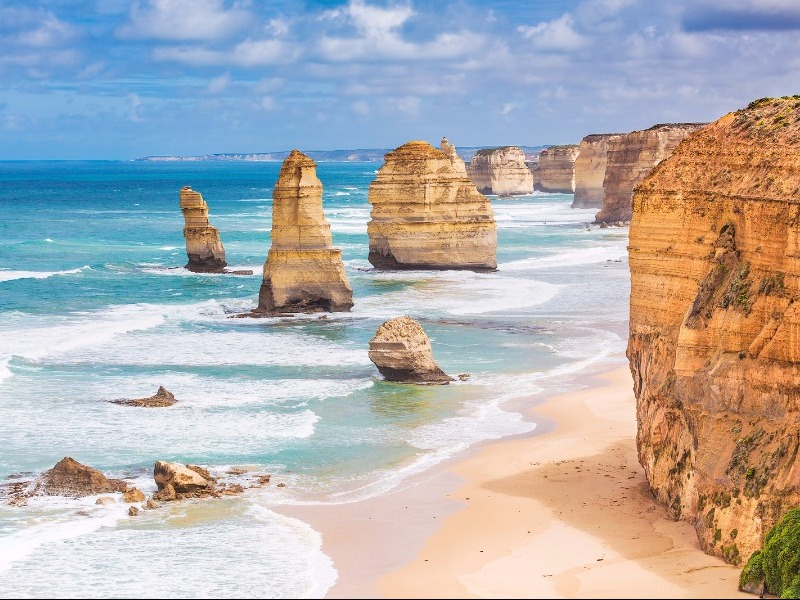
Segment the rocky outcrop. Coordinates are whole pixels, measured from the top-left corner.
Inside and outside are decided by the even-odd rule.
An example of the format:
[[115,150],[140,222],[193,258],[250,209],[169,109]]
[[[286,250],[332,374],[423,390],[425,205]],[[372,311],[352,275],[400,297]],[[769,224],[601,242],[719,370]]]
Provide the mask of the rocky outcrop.
[[322,204],[323,187],[316,174],[316,162],[297,150],[293,150],[283,163],[273,193],[272,243],[264,267],[257,312],[280,313],[326,311],[348,311],[353,306],[352,289],[346,276],[340,250],[333,247],[331,229],[323,213]]
[[430,384],[445,384],[454,380],[440,369],[433,358],[430,341],[422,327],[410,317],[404,316],[391,319],[381,324],[369,345],[369,358],[387,380],[405,383]]
[[607,164],[607,154],[610,141],[625,134],[615,134],[592,134],[584,137],[579,146],[579,152],[574,164],[574,197],[571,208],[603,208],[604,191],[603,187]]
[[490,200],[477,191],[470,179],[455,166],[449,155],[423,141],[412,141],[386,154],[385,161],[369,189],[369,201],[372,205],[371,218],[368,225],[370,263],[378,268],[393,269],[455,269],[492,270],[496,268],[497,233]]
[[704,125],[703,123],[681,123],[679,124],[659,124],[645,130],[636,131],[608,140],[607,161],[604,183],[604,196],[603,207],[595,216],[595,223],[608,223],[629,222],[631,218],[633,190],[652,170],[659,163],[670,156],[683,139]]
[[107,493],[124,492],[128,485],[122,480],[107,478],[102,472],[82,464],[70,457],[65,457],[55,465],[51,470],[45,471],[35,483],[32,490],[32,495],[46,495],[76,497],[82,497]]
[[450,159],[453,168],[459,175],[467,175],[467,169],[464,161],[458,154],[454,145],[449,143],[446,137],[442,137],[440,145],[440,149],[443,153],[447,154]]
[[194,497],[208,496],[214,493],[216,481],[205,468],[194,465],[184,465],[172,462],[157,461],[154,465],[154,478],[158,491],[153,495],[153,499],[165,501]]
[[147,407],[166,407],[171,406],[177,402],[174,395],[161,385],[154,396],[135,399],[129,399],[123,398],[110,401],[116,404],[128,406]]
[[471,180],[481,193],[502,196],[529,194],[534,190],[534,178],[525,161],[525,154],[521,148],[514,146],[502,147],[478,150],[471,159],[467,172]]
[[216,273],[223,272],[227,264],[225,258],[225,252],[217,229],[210,225],[208,217],[208,207],[201,194],[193,190],[188,185],[180,189],[180,207],[184,216],[185,224],[183,231],[186,242],[186,249],[188,258],[187,269],[194,272],[207,273]]
[[631,280],[629,358],[637,404],[639,457],[654,495],[675,515],[693,524],[704,550],[738,565],[763,543],[764,535],[789,508],[800,505],[800,300],[800,96],[756,101],[744,109],[725,116],[686,138],[669,159],[661,163],[635,190],[629,250]]
[[575,162],[579,152],[579,145],[560,145],[548,147],[540,152],[538,165],[532,170],[534,190],[552,193],[573,193],[575,188]]

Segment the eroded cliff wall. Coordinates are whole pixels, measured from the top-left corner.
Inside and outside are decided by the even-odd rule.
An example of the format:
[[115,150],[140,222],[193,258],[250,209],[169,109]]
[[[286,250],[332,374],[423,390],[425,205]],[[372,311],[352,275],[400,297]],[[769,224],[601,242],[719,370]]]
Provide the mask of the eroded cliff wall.
[[693,523],[703,549],[737,565],[761,546],[765,532],[791,507],[800,504],[800,220],[800,96],[758,101],[709,125],[685,139],[670,158],[659,165],[635,190],[629,249],[631,280],[629,358],[637,401],[638,453],[653,493],[675,516]]
[[547,148],[540,153],[538,166],[532,170],[535,190],[554,193],[573,193],[575,188],[575,162],[579,152],[579,145],[560,145]]
[[633,190],[645,178],[658,163],[670,156],[681,141],[704,124],[700,123],[679,123],[677,124],[659,124],[645,130],[635,131],[609,140],[607,155],[607,162],[604,180],[604,195],[603,208],[595,215],[595,222],[600,223],[628,222],[631,218]]
[[533,176],[525,161],[525,155],[522,149],[516,146],[503,147],[479,150],[472,158],[467,169],[470,178],[480,193],[502,196],[529,194],[533,191]]
[[574,166],[574,197],[571,208],[603,208],[604,190],[603,185],[606,171],[609,142],[623,134],[615,134],[592,134],[584,137],[579,146],[579,151]]
[[492,208],[489,200],[479,192],[458,164],[454,164],[449,155],[423,141],[411,141],[385,155],[385,164],[379,170],[369,189],[369,201],[372,205],[371,219],[368,223],[369,247],[369,260],[375,267],[391,269],[457,269],[490,270],[496,268],[497,233]]

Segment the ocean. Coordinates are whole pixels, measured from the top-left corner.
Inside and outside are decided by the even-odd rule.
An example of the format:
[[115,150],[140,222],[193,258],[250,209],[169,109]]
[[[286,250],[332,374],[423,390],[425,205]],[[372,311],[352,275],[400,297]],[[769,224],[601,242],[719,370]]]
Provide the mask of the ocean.
[[[532,432],[536,426],[512,407],[580,386],[580,377],[618,366],[627,340],[628,296],[627,229],[590,226],[595,209],[571,209],[572,194],[540,194],[491,199],[498,227],[498,270],[491,273],[374,270],[367,260],[368,187],[381,163],[318,163],[317,173],[324,186],[324,210],[355,294],[352,312],[258,319],[229,318],[256,307],[262,267],[270,245],[271,191],[281,164],[263,162],[25,161],[0,164],[0,483],[32,480],[66,455],[152,493],[155,460],[200,464],[221,476],[234,467],[246,472],[227,479],[249,485],[255,474],[272,474],[271,485],[248,489],[242,496],[174,502],[131,518],[124,504],[96,505],[95,498],[34,497],[25,508],[0,504],[0,588],[4,597],[302,597],[321,598],[337,578],[336,565],[321,550],[321,535],[307,524],[276,511],[283,505],[352,502],[386,493],[401,481],[483,441]],[[435,359],[447,374],[469,373],[469,378],[446,386],[412,386],[385,382],[367,356],[368,342],[383,321],[404,314],[417,319],[429,335]],[[188,273],[178,195],[185,184],[202,193],[224,245],[230,269],[253,269],[253,276]],[[169,408],[137,408],[110,403],[112,399],[152,396],[162,384],[179,400]]]

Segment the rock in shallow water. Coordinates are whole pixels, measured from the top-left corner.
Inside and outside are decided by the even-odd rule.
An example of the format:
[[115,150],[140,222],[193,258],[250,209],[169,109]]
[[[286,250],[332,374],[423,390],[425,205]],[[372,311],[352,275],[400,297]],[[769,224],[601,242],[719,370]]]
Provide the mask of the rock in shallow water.
[[161,385],[156,393],[156,394],[150,397],[135,399],[120,399],[112,400],[111,402],[119,405],[143,407],[166,407],[171,406],[177,402],[174,395]]
[[119,492],[124,492],[128,486],[125,481],[107,478],[102,472],[82,464],[70,457],[65,457],[51,469],[44,472],[34,485],[32,494],[50,495],[74,497],[82,497],[100,494]]
[[407,316],[403,316],[388,320],[380,326],[369,344],[369,358],[387,380],[406,383],[431,384],[446,384],[454,380],[440,369],[433,359],[431,345],[428,337],[419,323]]

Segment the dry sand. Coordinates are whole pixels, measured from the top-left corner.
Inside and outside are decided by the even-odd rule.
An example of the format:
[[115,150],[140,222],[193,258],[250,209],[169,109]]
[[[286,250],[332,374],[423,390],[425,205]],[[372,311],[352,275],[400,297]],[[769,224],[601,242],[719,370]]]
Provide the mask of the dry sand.
[[476,452],[410,480],[392,493],[362,502],[330,507],[299,507],[284,511],[308,521],[323,534],[324,549],[333,559],[340,575],[327,597],[448,598],[754,598],[736,590],[740,570],[701,552],[692,526],[672,520],[650,494],[635,449],[635,409],[630,372],[626,365],[591,381],[587,389],[553,397],[532,409],[528,417],[538,423],[538,434],[482,445]]

